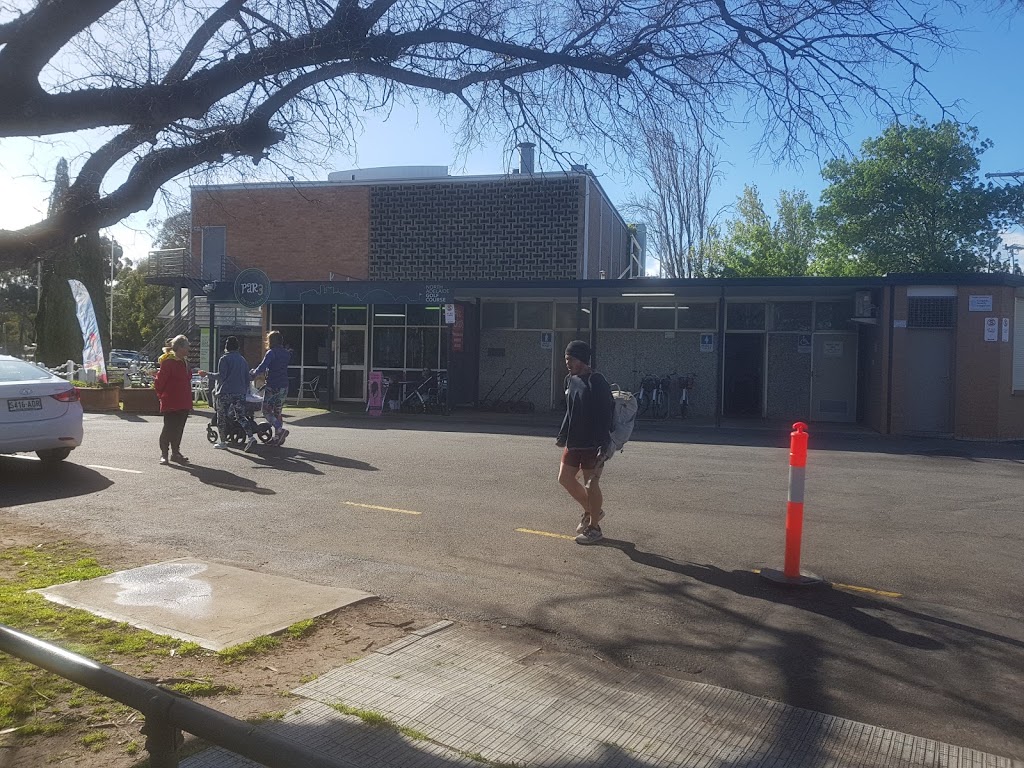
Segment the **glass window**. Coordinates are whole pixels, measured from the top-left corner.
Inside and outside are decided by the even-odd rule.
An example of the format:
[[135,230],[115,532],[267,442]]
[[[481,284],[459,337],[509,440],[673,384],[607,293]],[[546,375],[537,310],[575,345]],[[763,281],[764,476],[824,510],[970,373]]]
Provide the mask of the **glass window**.
[[297,325],[302,323],[302,305],[295,303],[285,304],[280,303],[271,305],[271,325],[293,324]]
[[655,302],[641,302],[637,314],[637,327],[641,329],[675,329],[675,303],[667,304],[659,304]]
[[605,328],[626,328],[631,329],[635,327],[635,317],[636,303],[609,303],[599,305],[600,319],[600,327]]
[[304,366],[317,365],[330,365],[330,359],[329,328],[307,327],[304,332],[302,363]]
[[815,330],[821,331],[834,330],[846,330],[851,326],[852,303],[845,301],[834,301],[832,302],[815,302]]
[[569,329],[574,330],[578,327],[585,329],[590,327],[590,310],[589,306],[584,305],[577,314],[577,303],[557,303],[555,306],[555,327],[561,329]]
[[304,322],[308,325],[329,325],[331,321],[331,315],[332,305],[324,304],[307,304],[304,310]]
[[372,367],[376,369],[383,368],[404,368],[404,354],[405,328],[375,326],[373,330],[373,340]]
[[510,302],[489,302],[482,304],[482,327],[491,329],[508,328],[514,328],[514,305]]
[[412,369],[429,369],[433,370],[438,368],[440,339],[440,327],[432,328],[408,328],[406,332],[406,367]]
[[677,328],[692,330],[712,330],[717,329],[717,321],[718,305],[714,303],[689,303],[677,305]]
[[789,331],[810,332],[812,327],[812,302],[778,302],[771,304],[772,317],[771,330],[778,331]]
[[441,319],[441,307],[436,305],[427,306],[409,305],[407,309],[407,324],[411,326],[425,326],[438,327]]
[[352,365],[363,366],[365,362],[365,330],[338,330],[338,337],[337,361],[339,365]]
[[406,308],[404,304],[377,304],[373,306],[373,323],[375,326],[386,325],[406,325]]
[[51,381],[55,378],[45,369],[20,360],[5,360],[0,362],[0,381],[5,383],[27,381]]
[[548,302],[517,302],[517,322],[516,327],[520,329],[550,329],[552,325],[552,305]]
[[367,311],[366,307],[356,306],[338,306],[336,309],[336,323],[339,325],[351,325],[366,326]]
[[765,304],[761,302],[750,302],[746,303],[727,303],[727,330],[734,331],[763,331],[765,327]]

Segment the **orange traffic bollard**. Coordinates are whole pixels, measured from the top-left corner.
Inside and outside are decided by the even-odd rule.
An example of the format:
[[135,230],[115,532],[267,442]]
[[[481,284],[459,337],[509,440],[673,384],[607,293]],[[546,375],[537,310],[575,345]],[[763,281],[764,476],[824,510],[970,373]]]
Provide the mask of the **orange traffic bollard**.
[[781,573],[774,569],[761,569],[761,575],[774,582],[787,585],[803,586],[821,583],[821,579],[810,574],[802,574],[800,568],[800,558],[803,523],[803,513],[808,440],[807,425],[801,422],[796,422],[791,435],[789,461],[790,468],[789,479],[789,491],[787,504],[784,567]]

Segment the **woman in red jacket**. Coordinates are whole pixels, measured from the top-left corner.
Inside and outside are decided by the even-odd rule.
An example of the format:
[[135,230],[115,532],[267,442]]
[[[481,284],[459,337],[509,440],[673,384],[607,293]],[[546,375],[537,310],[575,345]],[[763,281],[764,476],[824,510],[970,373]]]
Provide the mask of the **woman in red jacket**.
[[183,464],[189,461],[180,451],[180,443],[187,418],[192,408],[191,372],[187,361],[190,344],[189,339],[182,334],[171,340],[170,345],[159,359],[159,369],[153,383],[160,402],[160,409],[164,419],[163,429],[159,439],[161,455],[160,464],[168,464],[168,449],[171,448],[170,460]]

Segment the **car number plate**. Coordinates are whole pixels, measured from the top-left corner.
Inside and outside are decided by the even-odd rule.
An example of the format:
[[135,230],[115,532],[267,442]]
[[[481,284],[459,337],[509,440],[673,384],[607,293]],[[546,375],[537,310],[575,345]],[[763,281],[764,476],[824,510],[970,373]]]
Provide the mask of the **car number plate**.
[[42,402],[41,398],[24,398],[20,399],[8,399],[8,408],[9,412],[18,412],[40,410],[42,409]]

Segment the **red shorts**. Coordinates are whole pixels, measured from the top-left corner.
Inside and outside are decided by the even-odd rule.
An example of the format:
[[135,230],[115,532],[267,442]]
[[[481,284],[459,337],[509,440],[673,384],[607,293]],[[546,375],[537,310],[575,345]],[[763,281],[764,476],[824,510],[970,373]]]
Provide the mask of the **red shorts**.
[[597,468],[599,462],[598,455],[598,449],[570,449],[566,448],[563,453],[561,463],[574,468],[586,470],[592,470]]

